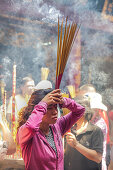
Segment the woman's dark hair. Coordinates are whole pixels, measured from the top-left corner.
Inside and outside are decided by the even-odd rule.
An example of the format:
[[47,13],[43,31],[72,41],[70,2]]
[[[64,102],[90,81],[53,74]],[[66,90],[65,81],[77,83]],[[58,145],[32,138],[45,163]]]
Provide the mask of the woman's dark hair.
[[86,106],[85,108],[85,112],[84,116],[87,121],[89,122],[91,120],[94,113],[94,111],[90,108]]
[[38,104],[46,95],[52,91],[52,89],[40,89],[42,90],[37,90],[33,92],[28,102],[28,105],[20,110],[19,114],[18,115],[18,124],[17,129],[25,123],[31,114],[34,108],[34,106]]
[[84,107],[85,107],[85,109],[84,118],[89,122],[91,119],[94,113],[94,112],[90,107],[90,101],[87,99],[83,97],[84,98],[82,98],[78,100],[76,100],[77,102],[78,103]]

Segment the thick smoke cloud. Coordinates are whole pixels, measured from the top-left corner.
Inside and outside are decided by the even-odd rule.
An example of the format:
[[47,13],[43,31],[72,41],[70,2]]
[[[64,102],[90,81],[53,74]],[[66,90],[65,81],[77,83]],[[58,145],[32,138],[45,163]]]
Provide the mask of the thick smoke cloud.
[[[111,75],[111,69],[106,68],[106,58],[112,57],[112,49],[110,45],[112,40],[112,29],[113,27],[111,22],[103,17],[102,12],[104,2],[103,0],[100,4],[99,1],[87,0],[73,0],[69,1],[65,0],[55,0],[57,1],[49,0],[12,0],[4,1],[0,2],[2,4],[0,8],[1,10],[1,14],[4,15],[9,11],[10,16],[7,20],[7,22],[3,22],[3,24],[0,28],[0,33],[1,51],[0,55],[1,61],[3,65],[2,73],[4,76],[4,81],[5,81],[7,90],[11,90],[12,82],[12,68],[14,61],[17,65],[17,86],[19,86],[20,79],[28,74],[32,76],[36,84],[40,81],[41,77],[41,72],[40,74],[41,67],[49,67],[50,73],[48,79],[52,81],[53,85],[55,82],[56,61],[57,45],[57,27],[58,15],[61,23],[63,17],[68,17],[68,22],[76,21],[81,27],[80,31],[81,37],[81,44],[75,44],[75,46],[82,46],[81,53],[82,58],[81,61],[81,85],[89,82],[95,85],[98,91],[101,93],[109,87],[109,85],[112,90],[111,83],[112,82]],[[74,78],[73,74],[77,72],[76,68],[76,63],[74,64],[72,62],[75,56],[71,52],[62,80],[61,87],[65,92],[67,84],[74,84]],[[73,50],[75,50],[73,45]],[[2,31],[5,30],[5,33]]]

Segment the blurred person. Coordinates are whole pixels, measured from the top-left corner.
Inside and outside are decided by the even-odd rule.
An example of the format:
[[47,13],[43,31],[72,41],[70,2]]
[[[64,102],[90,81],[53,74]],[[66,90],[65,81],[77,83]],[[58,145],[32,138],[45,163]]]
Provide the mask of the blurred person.
[[109,117],[113,122],[113,110],[110,110],[109,113]]
[[111,141],[109,142],[113,142],[113,110],[110,110],[108,114],[109,115],[110,127],[110,139]]
[[102,103],[102,96],[98,93],[86,93],[88,94],[84,94],[89,97],[90,101],[90,105],[91,109],[95,110],[94,111],[93,118],[92,116],[91,122],[101,128],[102,131],[104,135],[103,149],[102,162],[102,170],[107,170],[106,156],[107,148],[106,149],[107,145],[107,126],[105,122],[100,113],[100,112],[105,111],[107,111],[107,107]]
[[35,90],[47,89],[51,89],[52,87],[52,83],[48,80],[42,80],[35,86]]
[[[19,113],[18,125],[17,140],[19,145],[20,145],[22,152],[22,156],[24,160],[25,164],[26,170],[48,170],[59,169],[63,170],[64,166],[63,154],[64,154],[62,141],[62,137],[72,126],[84,113],[85,110],[84,107],[78,104],[73,100],[68,98],[63,98],[60,89],[53,90],[51,89],[40,89],[42,90],[37,90],[33,92],[29,100],[28,105],[28,106],[23,108]],[[71,112],[68,114],[58,119],[58,115],[57,104],[59,104],[61,108],[68,108]]]
[[95,87],[91,84],[85,84],[81,86],[80,86],[78,91],[77,96],[78,97],[80,98],[84,96],[84,94],[91,92],[91,93],[96,92],[96,91]]
[[99,112],[100,115],[104,120],[107,126],[107,139],[106,152],[106,160],[107,170],[110,163],[110,126],[107,112],[107,108],[105,109],[100,109]]
[[66,137],[67,141],[65,153],[64,162],[64,170],[76,170],[74,169],[81,170],[101,170],[101,164],[103,149],[103,134],[101,129],[97,126],[91,123],[90,121],[93,115],[93,111],[90,108],[87,100],[87,103],[84,98],[83,100],[77,102],[81,105],[85,107],[85,113],[77,122],[71,129],[71,133],[67,133]]
[[110,153],[111,157],[110,166],[109,164],[108,170],[113,170],[113,142],[111,142],[111,149]]
[[1,141],[0,139],[0,161],[5,159],[7,152],[8,148],[7,147],[7,143],[5,141]]
[[4,139],[0,140],[0,160],[1,160],[5,159],[6,155],[10,155],[16,152],[16,144],[14,142],[13,138],[9,129],[6,123],[2,120],[1,115],[0,113],[0,127],[2,134],[3,138]]
[[[31,95],[34,90],[35,84],[33,79],[29,77],[24,77],[20,83],[20,94],[17,94],[15,97],[15,116],[17,121],[18,113],[20,110],[22,108],[27,105],[29,99]],[[10,97],[7,108],[7,114],[6,116],[9,123],[11,124],[11,120],[12,108],[12,97]]]
[[[104,120],[106,124],[107,128],[107,138],[106,153],[106,162],[107,168],[109,166],[110,162],[110,132],[109,125],[109,121],[107,113],[107,108],[105,105],[103,109],[103,106],[104,105],[101,105],[102,107],[102,109],[99,110],[99,113],[100,115]],[[86,94],[89,93],[93,94],[96,93],[96,87],[95,89],[94,85],[90,84],[86,84],[82,85],[79,89],[79,91],[77,95],[78,98],[82,97]],[[102,96],[99,96],[100,99],[99,99],[101,102],[102,104]]]
[[111,157],[110,164],[108,168],[108,170],[113,170],[113,110],[111,110],[109,111],[109,115],[111,126],[111,130],[110,128],[111,134],[111,138],[110,143],[111,149],[110,153]]

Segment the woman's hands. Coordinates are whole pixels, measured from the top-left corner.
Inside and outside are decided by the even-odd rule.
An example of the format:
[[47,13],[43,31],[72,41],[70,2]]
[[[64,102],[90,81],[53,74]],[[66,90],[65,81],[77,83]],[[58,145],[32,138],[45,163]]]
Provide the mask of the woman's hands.
[[77,143],[78,145],[78,140],[77,142],[75,135],[73,135],[73,134],[69,132],[70,133],[65,134],[67,135],[66,138],[67,142],[71,147],[76,148]]
[[57,90],[54,90],[46,95],[42,100],[42,101],[47,103],[47,105],[56,104],[63,104],[64,101],[62,96],[61,91],[60,89],[55,89]]

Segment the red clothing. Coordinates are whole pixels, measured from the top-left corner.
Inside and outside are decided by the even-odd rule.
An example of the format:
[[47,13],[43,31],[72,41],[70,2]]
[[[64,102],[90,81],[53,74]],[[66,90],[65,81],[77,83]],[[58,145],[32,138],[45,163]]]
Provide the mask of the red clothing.
[[59,118],[55,124],[51,125],[50,125],[52,130],[57,151],[57,156],[55,150],[51,147],[46,138],[39,128],[41,122],[44,115],[47,111],[47,105],[45,102],[41,102],[37,105],[35,107],[32,113],[29,117],[26,123],[19,128],[17,135],[17,139],[19,144],[20,144],[22,152],[22,156],[24,160],[25,164],[26,170],[62,170],[64,169],[64,165],[63,154],[64,154],[62,141],[62,137],[83,114],[85,110],[85,108],[78,104],[73,100],[68,98],[64,98],[64,103],[62,107],[67,108],[72,111],[70,113],[64,116]]
[[100,116],[101,116],[104,120],[107,126],[107,144],[110,143],[110,138],[109,133],[110,135],[109,126],[109,122],[108,117],[106,111],[100,110],[99,111]]
[[113,122],[113,110],[112,110],[110,111],[109,112],[109,117]]

